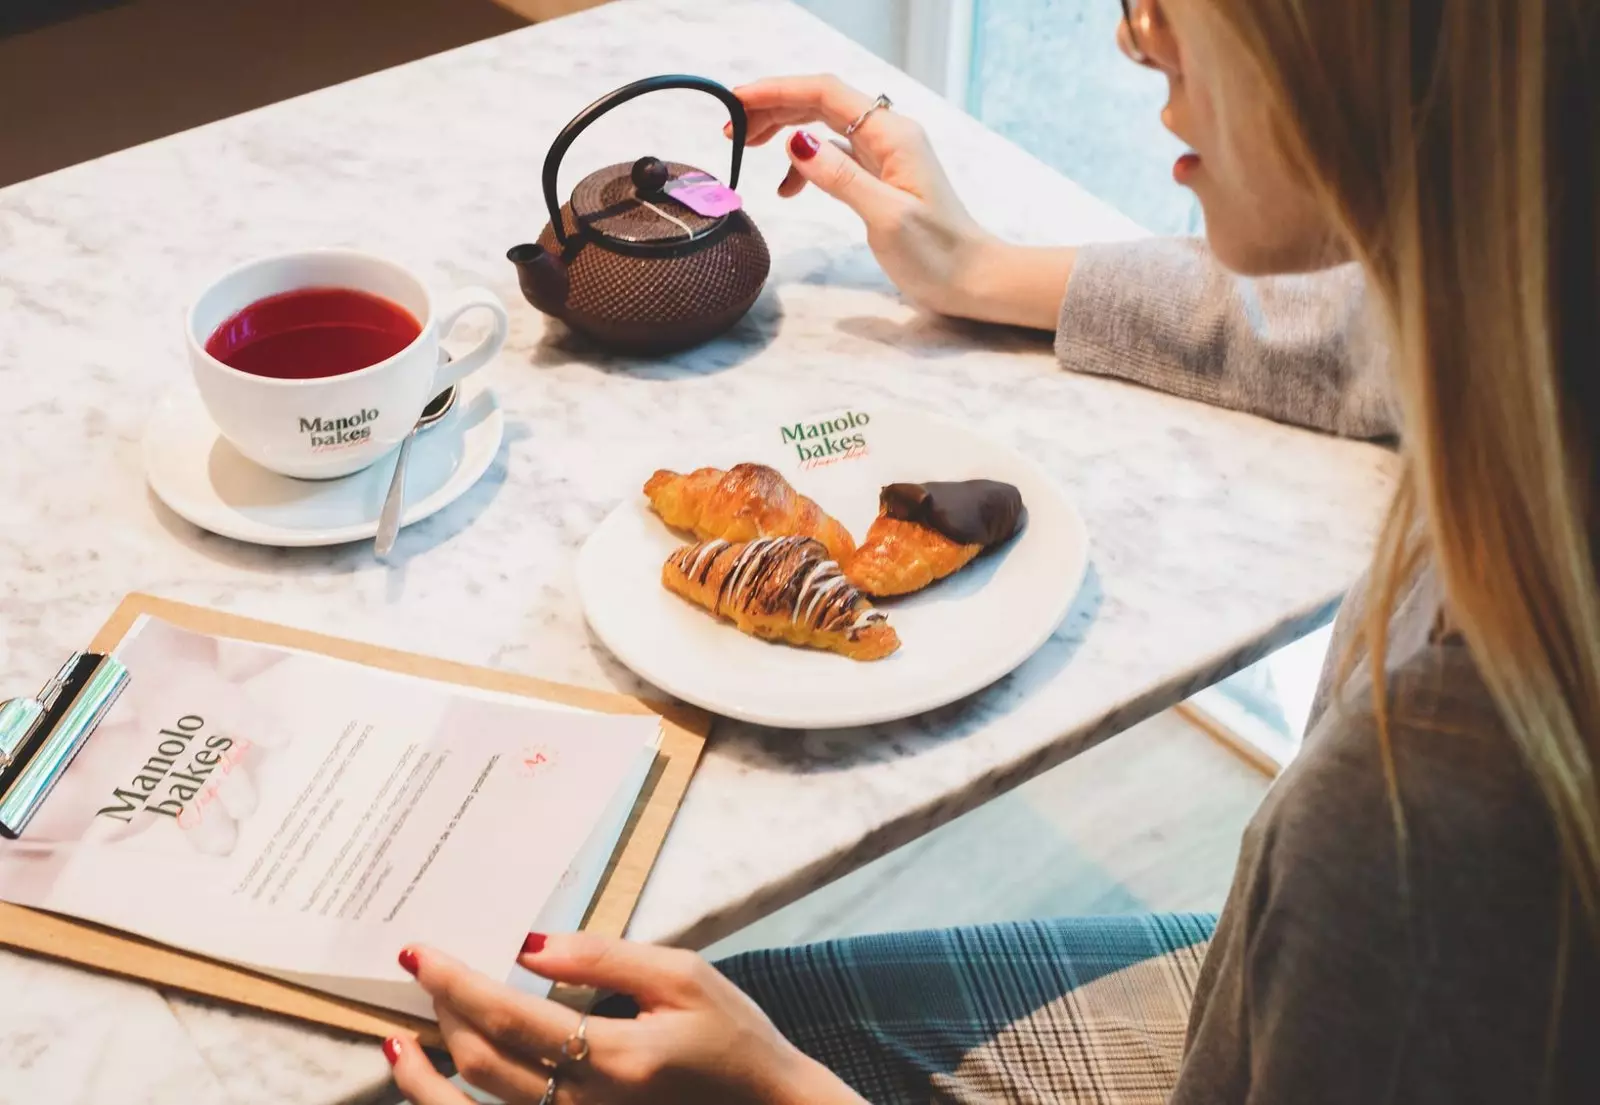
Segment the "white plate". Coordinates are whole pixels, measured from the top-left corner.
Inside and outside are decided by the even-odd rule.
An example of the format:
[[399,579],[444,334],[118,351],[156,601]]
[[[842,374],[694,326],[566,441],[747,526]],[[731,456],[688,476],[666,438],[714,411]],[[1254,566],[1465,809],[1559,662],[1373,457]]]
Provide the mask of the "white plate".
[[[351,475],[334,480],[299,480],[274,473],[245,458],[223,439],[194,388],[184,384],[161,400],[148,423],[144,441],[144,460],[148,482],[157,496],[175,513],[203,529],[244,542],[285,547],[323,546],[373,538],[398,451]],[[463,385],[456,406],[443,420],[419,434],[412,444],[407,470],[402,526],[419,521],[455,501],[475,484],[496,457],[504,432],[504,418],[493,392],[470,378]]]
[[[1088,539],[1079,513],[1045,472],[1013,451],[953,424],[916,414],[867,406],[798,420],[801,425],[867,419],[821,439],[796,440],[775,424],[739,441],[706,443],[688,456],[663,457],[661,466],[679,470],[753,462],[771,465],[862,540],[877,512],[879,490],[884,484],[990,478],[1017,486],[1028,513],[1026,528],[1014,541],[917,594],[879,603],[899,635],[902,647],[884,660],[870,662],[754,639],[665,589],[660,580],[663,561],[687,539],[663,525],[640,491],[611,513],[585,543],[577,565],[580,597],[592,629],[609,650],[641,677],[688,702],[725,716],[781,728],[827,728],[878,723],[928,711],[980,690],[1013,670],[1045,643],[1067,615],[1086,572]],[[819,467],[801,458],[822,440],[845,441],[858,436],[865,448]],[[640,489],[651,473],[639,472]]]

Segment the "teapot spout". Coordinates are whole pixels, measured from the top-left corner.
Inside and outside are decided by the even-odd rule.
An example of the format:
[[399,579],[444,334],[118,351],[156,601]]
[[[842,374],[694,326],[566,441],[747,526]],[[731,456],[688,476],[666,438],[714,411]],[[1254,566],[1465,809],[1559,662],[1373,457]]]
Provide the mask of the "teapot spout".
[[529,303],[544,313],[557,317],[564,315],[569,285],[565,262],[538,244],[528,243],[511,247],[506,256],[517,269],[520,289]]

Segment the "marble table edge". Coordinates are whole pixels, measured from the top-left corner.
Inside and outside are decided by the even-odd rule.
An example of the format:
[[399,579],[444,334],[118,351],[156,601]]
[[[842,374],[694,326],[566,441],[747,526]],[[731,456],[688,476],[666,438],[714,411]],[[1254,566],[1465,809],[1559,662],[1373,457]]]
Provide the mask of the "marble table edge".
[[1061,764],[1241,670],[1281,648],[1331,622],[1347,589],[1341,589],[1282,618],[1269,629],[1205,663],[1154,686],[1139,696],[969,781],[961,792],[926,802],[864,835],[855,844],[757,888],[739,905],[706,913],[697,920],[646,937],[651,943],[698,950],[706,948],[822,887],[964,815],[1034,777]]

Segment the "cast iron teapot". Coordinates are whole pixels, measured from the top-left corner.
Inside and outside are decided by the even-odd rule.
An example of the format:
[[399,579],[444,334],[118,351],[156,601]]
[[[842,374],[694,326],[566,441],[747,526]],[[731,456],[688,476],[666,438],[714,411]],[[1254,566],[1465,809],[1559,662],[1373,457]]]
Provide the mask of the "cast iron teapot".
[[610,350],[638,354],[661,354],[691,347],[720,334],[741,318],[758,297],[771,267],[766,241],[742,209],[705,216],[666,193],[668,183],[699,171],[694,166],[647,157],[602,168],[580,181],[565,207],[557,199],[557,176],[563,156],[582,131],[608,111],[640,95],[657,90],[680,88],[707,91],[727,105],[732,121],[732,161],[727,188],[737,185],[747,132],[747,116],[739,99],[728,89],[708,78],[667,74],[637,81],[598,99],[567,124],[550,148],[543,169],[543,191],[550,219],[537,243],[514,246],[506,255],[518,271],[520,289],[531,304]]

